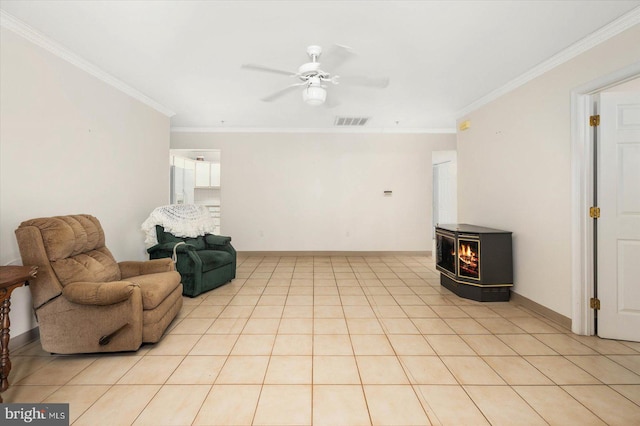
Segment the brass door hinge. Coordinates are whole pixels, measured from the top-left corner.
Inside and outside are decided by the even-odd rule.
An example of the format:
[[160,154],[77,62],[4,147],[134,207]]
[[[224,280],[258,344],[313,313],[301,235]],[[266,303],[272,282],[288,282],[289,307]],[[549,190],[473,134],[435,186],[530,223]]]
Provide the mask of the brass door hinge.
[[591,127],[598,126],[600,125],[600,115],[591,115],[589,119],[589,123]]
[[590,207],[589,212],[590,217],[596,219],[600,218],[600,209],[601,208],[593,206],[595,207]]
[[591,309],[600,310],[600,300],[597,298],[590,298],[590,307]]

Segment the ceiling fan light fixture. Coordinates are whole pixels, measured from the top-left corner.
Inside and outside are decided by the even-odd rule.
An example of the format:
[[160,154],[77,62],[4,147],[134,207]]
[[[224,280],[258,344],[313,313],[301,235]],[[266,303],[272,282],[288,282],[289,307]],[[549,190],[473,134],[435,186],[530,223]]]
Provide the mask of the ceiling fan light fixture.
[[321,105],[325,102],[326,98],[326,91],[323,87],[314,85],[310,85],[302,91],[303,101],[309,105],[316,106]]
[[[307,47],[307,53],[311,61],[303,64],[299,67],[297,72],[291,72],[256,64],[243,64],[242,68],[258,71],[286,75],[290,77],[296,77],[300,82],[286,87],[261,99],[262,101],[271,102],[293,91],[298,87],[303,87],[302,96],[305,103],[312,106],[319,106],[325,103],[327,95],[324,84],[331,83],[335,85],[342,83],[338,76],[320,68],[321,64],[318,60],[322,52],[322,47],[315,45]],[[329,64],[330,68],[338,66],[355,55],[350,47],[335,45],[329,53],[329,61],[324,64]],[[346,79],[347,84],[352,84],[366,87],[385,88],[389,83],[388,78],[375,78],[366,76],[355,76]],[[332,106],[336,104],[334,99]]]

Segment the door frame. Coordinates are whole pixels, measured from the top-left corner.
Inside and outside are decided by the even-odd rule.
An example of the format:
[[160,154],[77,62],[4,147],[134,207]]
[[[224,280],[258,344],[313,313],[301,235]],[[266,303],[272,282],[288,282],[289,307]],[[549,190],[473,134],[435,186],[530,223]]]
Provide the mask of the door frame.
[[592,133],[588,118],[593,112],[593,95],[608,88],[640,76],[640,61],[615,72],[600,77],[571,90],[571,230],[572,332],[583,335],[594,335],[594,318],[593,311],[589,306],[589,301],[593,294],[594,275],[593,270],[594,253],[593,244],[592,220],[588,215],[589,207],[592,207],[594,189],[593,178],[594,174],[593,165],[594,154],[593,149]]

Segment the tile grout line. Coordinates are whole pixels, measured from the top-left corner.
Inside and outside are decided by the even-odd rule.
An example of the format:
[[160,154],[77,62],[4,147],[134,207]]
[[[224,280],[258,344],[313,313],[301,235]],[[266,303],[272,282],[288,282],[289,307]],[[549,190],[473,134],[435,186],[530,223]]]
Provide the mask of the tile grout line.
[[[575,397],[564,389],[568,385],[561,385],[552,380],[552,384],[526,385],[528,384],[519,385],[510,383],[490,364],[485,359],[487,356],[504,357],[514,356],[522,359],[536,371],[544,377],[548,377],[538,368],[527,359],[528,355],[523,355],[518,351],[513,355],[479,355],[484,352],[478,347],[472,346],[464,339],[464,336],[469,336],[482,335],[493,336],[501,341],[500,336],[509,335],[516,335],[531,336],[535,341],[552,350],[554,354],[540,355],[546,357],[556,357],[564,359],[580,370],[585,372],[584,368],[577,364],[570,357],[578,356],[579,357],[600,357],[628,371],[635,376],[636,374],[632,369],[611,358],[611,356],[618,355],[625,355],[621,348],[616,350],[615,346],[600,345],[599,341],[586,341],[586,339],[580,340],[565,331],[559,330],[556,332],[535,332],[534,328],[526,328],[534,331],[533,333],[523,329],[521,333],[496,333],[488,328],[489,334],[470,334],[465,332],[464,329],[453,328],[446,320],[453,319],[435,312],[436,318],[442,321],[452,328],[453,334],[462,340],[470,347],[476,358],[487,364],[492,372],[505,381],[505,384],[495,385],[476,385],[479,386],[492,386],[509,387],[520,399],[524,399],[515,388],[521,386],[552,387],[560,389],[569,395],[579,406],[584,408],[590,413],[599,418],[595,411],[582,403]],[[409,286],[410,281],[417,278],[406,277],[398,278],[402,283],[401,285],[398,281],[392,281],[389,283],[385,283],[385,279],[396,280],[385,275],[390,272],[384,272],[384,268],[404,274],[403,268],[410,271],[418,277],[429,287],[434,287],[438,284],[432,283],[433,279],[423,276],[428,273],[419,274],[417,266],[413,266],[412,260],[399,262],[397,257],[389,260],[371,263],[357,263],[358,270],[352,267],[352,271],[358,284],[357,288],[362,289],[383,287],[395,302],[405,315],[405,318],[409,319],[415,328],[415,319],[420,317],[415,316],[415,311],[411,314],[403,309],[407,307],[399,302],[398,296],[403,296],[403,291],[410,291],[412,295],[421,296],[425,296],[416,292],[419,286]],[[341,268],[342,262],[335,262],[333,258],[323,258],[318,262],[312,257],[312,268],[314,268],[312,274],[312,303],[311,308],[312,312],[311,321],[312,328],[311,333],[311,423],[313,423],[314,410],[314,406],[313,402],[314,394],[313,390],[316,385],[313,374],[314,370],[313,358],[315,353],[315,326],[316,314],[315,316],[316,296],[316,280],[325,278],[322,277],[316,278],[314,272],[325,273],[326,261],[328,259],[331,266],[331,270],[340,301],[341,314],[347,328],[352,353],[354,358],[357,360],[356,352],[353,339],[352,328],[349,326],[346,307],[342,299],[343,295],[340,291],[340,288],[335,267]],[[402,333],[390,333],[390,329],[384,321],[385,317],[385,311],[380,309],[383,305],[379,305],[374,298],[370,298],[365,294],[368,303],[366,307],[370,309],[375,317],[365,319],[375,319],[377,323],[381,328],[387,342],[390,346],[394,354],[394,358],[398,360],[404,372],[405,377],[409,378],[409,384],[412,388],[415,395],[422,404],[422,409],[426,414],[428,419],[430,414],[426,409],[424,404],[426,397],[423,393],[414,374],[408,369],[408,365],[402,361],[395,346],[390,341],[391,334],[406,335],[418,335],[422,337],[427,345],[430,346],[423,333],[419,330],[420,334]],[[258,274],[255,279],[264,279],[265,283],[258,299],[252,304],[252,308],[241,329],[236,333],[238,339],[247,328],[248,322],[255,313],[257,308],[269,285],[269,283],[276,273],[280,261],[276,262],[276,266],[272,268],[273,262],[265,262],[263,258],[259,263],[250,263],[253,265],[252,272],[247,274],[243,273],[246,277],[239,287],[234,289],[235,291],[225,306],[227,308],[235,296],[242,295],[240,292],[243,288],[247,289],[251,287],[246,285],[251,278],[251,273],[261,274],[265,272],[259,268],[262,266],[272,267],[269,278],[259,278]],[[554,338],[546,339],[545,336],[554,336],[552,335],[567,336],[573,339],[576,343],[584,346],[595,352],[594,354],[572,354],[562,350],[562,340],[556,346]],[[453,300],[444,293],[441,293],[442,300],[441,304],[434,306],[454,306],[461,310],[471,319],[486,328],[486,326],[477,321],[483,317],[477,317],[466,311],[466,307],[480,306],[470,303],[459,303],[462,301]],[[136,419],[140,418],[144,411],[165,386],[171,386],[166,383],[189,355],[188,353],[182,356],[181,362],[168,375],[163,384],[160,384],[158,389],[142,409],[137,414]],[[481,410],[467,391],[466,385],[461,384],[457,377],[453,375],[448,365],[442,361],[442,355],[434,350],[434,354],[453,376],[456,384],[450,386],[456,386],[464,390],[465,394],[471,399],[474,405],[484,417],[486,419],[486,414]],[[616,383],[608,384],[596,377],[598,384],[593,385],[581,384],[574,386],[596,386],[608,389],[628,401],[636,407],[638,404],[615,389]],[[274,356],[275,339],[270,350],[269,361],[265,370],[260,390],[253,415],[255,421],[258,406],[266,380],[266,376]],[[529,318],[527,317],[512,316],[511,307],[503,312],[496,312],[499,318],[516,327],[518,323],[524,323],[529,324],[525,321],[517,320],[516,322],[512,321],[515,318]],[[280,334],[280,327],[284,318],[287,300],[290,294],[294,272],[291,272],[287,293],[279,318],[275,340]],[[369,401],[365,395],[361,372],[356,361],[357,374],[358,373],[360,389],[363,395],[370,422],[373,422],[372,414],[369,409]],[[77,419],[83,416],[111,389],[117,386],[117,382],[108,386],[106,391],[90,404],[88,408],[79,415]],[[209,390],[203,401],[194,416],[194,420],[203,409],[204,403],[212,391],[218,378],[217,376],[209,386]],[[91,363],[70,378],[65,385],[58,386],[49,396],[54,394],[76,377],[92,365]],[[143,359],[150,356],[155,356],[146,351],[143,356],[123,373],[122,377]],[[635,356],[640,355],[635,348],[628,345],[623,345],[630,350],[629,356]],[[234,347],[238,344],[237,338],[228,353],[224,363],[220,370],[220,372],[228,360]],[[538,321],[545,321],[539,315],[534,313],[528,316]],[[535,407],[525,400],[525,402],[532,410],[543,418],[542,414],[535,409]],[[379,286],[375,282],[371,282],[372,286],[367,286],[367,280],[379,280]],[[207,334],[205,330],[200,336],[194,346]],[[204,306],[206,298],[200,300],[197,306]],[[212,327],[219,318],[219,313],[214,319],[210,327]],[[423,300],[426,304],[421,306],[431,307],[432,305]],[[513,307],[513,309],[518,309],[526,312],[522,307]],[[188,318],[188,314],[181,318],[181,322]],[[487,307],[490,311],[494,311],[493,305]],[[24,377],[31,376],[37,370],[35,370]],[[514,350],[508,343],[502,342],[508,347]],[[451,355],[451,357],[465,356],[467,355]],[[234,320],[239,321],[240,318],[234,316]],[[400,290],[400,287],[410,289],[408,290]],[[371,274],[375,275],[378,278],[372,278]],[[346,287],[357,287],[355,286],[347,285]],[[249,266],[250,262],[244,265]],[[424,270],[431,270],[425,267]],[[436,385],[439,386],[449,386],[447,385]],[[46,395],[44,399],[49,398]],[[349,260],[346,261],[350,265]],[[545,344],[545,340],[549,342]]]

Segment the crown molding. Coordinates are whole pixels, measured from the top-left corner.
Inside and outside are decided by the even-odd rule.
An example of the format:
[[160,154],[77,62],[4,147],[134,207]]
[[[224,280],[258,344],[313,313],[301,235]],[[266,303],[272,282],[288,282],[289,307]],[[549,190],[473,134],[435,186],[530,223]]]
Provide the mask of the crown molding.
[[460,119],[471,112],[514,90],[519,87],[592,48],[630,28],[636,25],[640,24],[640,7],[637,7],[619,18],[615,20],[545,61],[518,77],[512,80],[505,85],[493,91],[481,98],[475,101],[455,114],[456,119]]
[[249,127],[245,128],[239,127],[171,127],[171,133],[304,133],[308,134],[312,133],[353,134],[456,134],[456,128],[365,128],[290,128],[255,128]]
[[168,117],[174,116],[175,113],[122,81],[111,75],[95,65],[84,59],[37,31],[33,28],[11,15],[0,9],[0,26],[12,31],[33,43],[77,67],[109,85],[154,109]]

